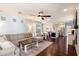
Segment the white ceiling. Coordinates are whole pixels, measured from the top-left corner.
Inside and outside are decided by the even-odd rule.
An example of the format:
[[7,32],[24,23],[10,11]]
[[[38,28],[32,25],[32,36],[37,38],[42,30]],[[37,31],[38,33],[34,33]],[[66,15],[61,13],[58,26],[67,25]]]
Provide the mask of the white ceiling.
[[[45,12],[45,14],[48,14],[52,16],[50,20],[50,22],[53,22],[53,23],[58,23],[58,22],[68,21],[73,19],[73,15],[74,15],[75,8],[76,4],[72,4],[71,2],[69,5],[68,3],[26,3],[25,5],[24,3],[17,3],[17,4],[12,3],[12,4],[0,4],[0,11],[4,11],[6,12],[13,15],[19,15],[18,12],[22,12],[22,16],[24,16],[26,19],[35,19],[33,17],[31,17],[31,15],[37,15],[39,11],[44,11]],[[67,11],[64,12],[64,9],[67,9]],[[30,16],[30,17],[29,17]]]

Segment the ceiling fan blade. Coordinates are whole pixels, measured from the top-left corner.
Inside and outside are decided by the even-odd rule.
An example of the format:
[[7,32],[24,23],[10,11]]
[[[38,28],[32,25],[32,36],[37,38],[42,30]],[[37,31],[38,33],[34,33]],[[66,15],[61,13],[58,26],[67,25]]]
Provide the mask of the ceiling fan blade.
[[51,15],[38,15],[38,17],[51,17]]

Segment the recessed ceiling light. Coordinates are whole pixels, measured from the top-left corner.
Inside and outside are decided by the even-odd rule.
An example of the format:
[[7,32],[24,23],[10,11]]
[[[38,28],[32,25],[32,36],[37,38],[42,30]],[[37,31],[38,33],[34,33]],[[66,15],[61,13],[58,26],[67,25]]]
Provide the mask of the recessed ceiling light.
[[65,13],[68,9],[64,9]]

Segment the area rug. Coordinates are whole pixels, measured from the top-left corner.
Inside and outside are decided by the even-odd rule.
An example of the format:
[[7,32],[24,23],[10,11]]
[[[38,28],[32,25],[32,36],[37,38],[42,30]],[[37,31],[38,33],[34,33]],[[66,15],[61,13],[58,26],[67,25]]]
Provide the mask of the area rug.
[[54,42],[44,41],[42,42],[40,42],[38,47],[36,49],[35,47],[30,49],[29,49],[27,53],[22,54],[22,56],[36,56],[37,55],[48,47]]

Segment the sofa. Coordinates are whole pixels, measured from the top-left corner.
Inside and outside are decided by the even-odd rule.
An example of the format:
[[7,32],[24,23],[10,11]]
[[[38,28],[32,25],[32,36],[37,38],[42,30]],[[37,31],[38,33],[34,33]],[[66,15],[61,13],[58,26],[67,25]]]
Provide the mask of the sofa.
[[15,46],[19,46],[19,42],[25,40],[33,41],[32,40],[32,33],[22,33],[18,34],[7,34],[6,36],[8,40],[12,42]]

